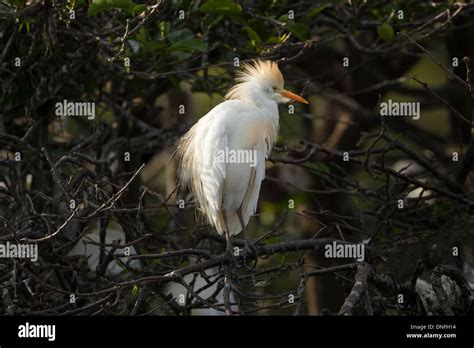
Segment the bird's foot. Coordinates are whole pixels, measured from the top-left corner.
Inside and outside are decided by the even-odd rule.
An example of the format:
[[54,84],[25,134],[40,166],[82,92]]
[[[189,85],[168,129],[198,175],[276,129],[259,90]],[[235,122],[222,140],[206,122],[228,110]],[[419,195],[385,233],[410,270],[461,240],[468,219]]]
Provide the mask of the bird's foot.
[[[254,258],[254,256],[256,256],[255,260],[258,260],[258,251],[254,244],[249,241],[246,238],[245,241],[245,245],[243,251],[243,265],[246,266],[247,262],[247,261],[255,259]],[[256,261],[254,265],[252,268],[255,267]]]

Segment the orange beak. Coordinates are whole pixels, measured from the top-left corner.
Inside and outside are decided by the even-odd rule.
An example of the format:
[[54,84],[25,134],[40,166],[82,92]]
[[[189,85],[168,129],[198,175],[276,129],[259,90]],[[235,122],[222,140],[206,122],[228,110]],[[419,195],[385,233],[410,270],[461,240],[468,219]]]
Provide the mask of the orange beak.
[[285,97],[301,103],[308,104],[310,103],[305,99],[302,97],[284,89],[281,89],[279,92],[281,95]]

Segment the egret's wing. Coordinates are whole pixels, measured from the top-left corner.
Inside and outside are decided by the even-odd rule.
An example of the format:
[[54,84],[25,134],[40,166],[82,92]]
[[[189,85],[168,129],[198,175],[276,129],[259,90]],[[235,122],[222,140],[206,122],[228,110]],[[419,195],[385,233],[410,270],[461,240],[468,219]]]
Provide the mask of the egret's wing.
[[257,150],[257,159],[256,166],[252,170],[250,177],[247,191],[244,197],[242,205],[242,212],[244,216],[245,221],[247,224],[249,217],[256,212],[261,184],[265,177],[265,159],[267,156],[267,152],[264,145],[261,145]]
[[228,146],[228,137],[224,123],[214,118],[213,122],[203,122],[203,124],[196,132],[196,148],[194,165],[193,182],[195,197],[202,212],[209,222],[214,224],[220,233],[224,232],[224,227],[218,220],[218,212],[222,204],[222,192],[224,180],[226,176],[226,163],[219,156],[221,152],[223,153]]

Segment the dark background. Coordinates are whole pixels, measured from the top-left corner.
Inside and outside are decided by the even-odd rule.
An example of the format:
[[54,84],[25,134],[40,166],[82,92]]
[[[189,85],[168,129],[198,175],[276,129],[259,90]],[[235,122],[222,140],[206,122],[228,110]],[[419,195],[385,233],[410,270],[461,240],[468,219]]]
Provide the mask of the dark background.
[[[280,108],[280,137],[267,166],[267,177],[260,194],[258,215],[250,220],[249,229],[252,239],[261,239],[246,268],[235,268],[236,301],[242,314],[351,314],[374,315],[472,314],[473,252],[473,179],[474,145],[472,131],[473,93],[471,84],[474,34],[473,4],[466,2],[360,1],[315,2],[311,1],[134,1],[130,0],[56,1],[0,0],[0,241],[39,241],[40,259],[36,264],[25,260],[0,260],[1,314],[213,314],[222,312],[221,288],[224,241],[195,215],[192,197],[176,197],[175,167],[169,151],[180,136],[219,101],[232,84],[236,57],[240,63],[256,58],[278,61],[288,88],[307,97],[310,105],[296,105],[292,115],[286,105]],[[324,258],[323,241],[367,241],[366,263]],[[421,118],[379,116],[379,103],[386,100],[420,102]],[[96,118],[55,116],[55,104],[64,100],[96,103]],[[85,259],[69,253],[89,233],[95,234],[97,262],[92,270]],[[135,266],[119,263],[116,275],[106,270],[123,251],[125,242],[143,256]],[[202,284],[210,284],[205,303],[185,287],[203,291]],[[122,236],[120,243],[113,246],[111,234]],[[179,270],[177,277],[163,277],[171,270]],[[185,304],[177,302],[177,294],[186,294]],[[187,200],[183,210],[177,204],[179,198]],[[362,288],[354,287],[354,277],[362,281]],[[77,294],[77,303],[70,303],[70,293]],[[295,295],[295,303],[288,303],[288,295]],[[345,151],[351,160],[342,160]]]

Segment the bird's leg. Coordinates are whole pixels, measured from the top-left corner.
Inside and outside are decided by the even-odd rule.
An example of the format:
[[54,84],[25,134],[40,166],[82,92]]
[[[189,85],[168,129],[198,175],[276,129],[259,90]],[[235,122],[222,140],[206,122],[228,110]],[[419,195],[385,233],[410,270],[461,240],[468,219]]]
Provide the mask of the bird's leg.
[[[225,268],[224,285],[223,293],[224,301],[224,310],[226,315],[232,315],[233,313],[231,307],[230,298],[230,294],[232,287],[232,272],[231,268],[228,264]],[[230,231],[228,226],[228,222],[227,213],[225,209],[221,209],[221,213],[223,218],[225,230],[226,244],[226,254],[229,254],[235,264],[235,260],[232,251],[232,245],[230,237]]]
[[224,302],[224,310],[226,315],[233,315],[230,296],[231,291],[232,287],[231,275],[229,270],[225,273],[224,282],[223,296]]
[[222,215],[223,220],[225,229],[224,230],[226,241],[226,254],[230,256],[232,258],[232,262],[233,262],[235,266],[238,263],[235,257],[233,252],[233,248],[231,240],[230,231],[228,225],[228,219],[226,210],[220,208],[220,212]]
[[257,252],[254,246],[250,242],[247,237],[247,232],[246,227],[243,216],[241,206],[236,212],[240,222],[242,228],[242,232],[245,245],[245,249],[246,255],[251,254],[256,254]]
[[223,218],[225,230],[226,244],[226,252],[228,252],[232,254],[232,245],[231,241],[230,232],[228,225],[228,219],[226,210],[222,209],[221,210],[221,211]]

